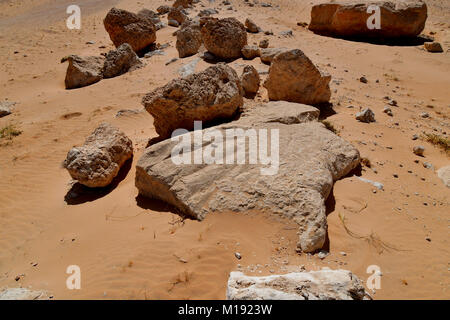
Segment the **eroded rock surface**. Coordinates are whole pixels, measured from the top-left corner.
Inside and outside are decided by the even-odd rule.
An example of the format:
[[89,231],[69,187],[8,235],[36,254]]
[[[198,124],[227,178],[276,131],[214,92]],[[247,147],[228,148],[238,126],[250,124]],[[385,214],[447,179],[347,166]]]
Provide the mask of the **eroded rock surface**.
[[83,87],[91,85],[99,81],[103,78],[103,71],[104,59],[103,57],[91,56],[83,57],[75,55],[71,55],[64,58],[60,62],[64,62],[68,61],[69,64],[66,73],[65,81],[65,85],[66,89],[71,89]]
[[104,63],[103,74],[103,78],[110,78],[118,76],[130,71],[137,69],[143,66],[143,64],[131,47],[128,43],[121,44],[116,50],[112,50],[107,53],[106,58]]
[[50,299],[48,293],[44,291],[40,291],[32,290],[25,288],[7,288],[0,292],[0,300],[46,300]]
[[182,25],[181,29],[177,32],[177,36],[176,47],[180,58],[182,58],[196,54],[199,50],[202,44],[202,37],[200,25],[199,23],[190,23]]
[[437,172],[438,177],[442,180],[443,184],[449,188],[450,188],[450,165],[448,166],[447,166],[440,168]]
[[72,178],[82,184],[88,187],[104,187],[110,184],[114,178],[118,175],[120,169],[125,162],[132,157],[133,153],[132,141],[122,132],[118,129],[106,123],[102,123],[86,140],[83,146],[71,148],[63,164],[64,168],[67,169]]
[[[288,217],[297,223],[299,227],[298,248],[305,252],[312,252],[322,247],[325,241],[327,229],[325,201],[330,193],[334,181],[346,175],[359,164],[360,159],[359,152],[352,145],[330,131],[318,121],[319,110],[311,106],[280,101],[258,106],[244,112],[238,120],[225,124],[198,131],[187,133],[173,140],[169,139],[148,147],[137,164],[136,185],[141,195],[167,202],[188,216],[201,220],[210,212],[221,212],[225,211],[244,212],[251,210],[262,211]],[[272,151],[262,147],[257,151],[272,155],[271,161],[263,161],[264,155],[259,154],[259,161],[250,163],[249,153],[254,155],[255,139],[252,144],[241,141],[237,148],[244,148],[238,154],[246,154],[242,165],[232,159],[231,164],[220,164],[220,150],[224,154],[234,150],[235,140],[234,135],[227,136],[227,129],[241,129],[250,134],[258,132],[262,135],[266,133],[271,146],[278,147],[278,151]],[[203,162],[200,154],[200,164],[194,164],[194,135],[200,133],[204,136],[210,135],[216,138],[196,143],[203,146],[204,155]],[[171,155],[175,147],[180,148],[178,138],[186,143],[186,148],[178,151],[190,164],[178,164],[177,158],[172,159]],[[210,159],[209,153],[214,153],[214,162]],[[276,141],[277,129],[279,137]]]
[[290,273],[282,275],[274,275],[261,277],[247,276],[240,272],[231,272],[228,282],[227,289],[227,299],[230,300],[362,300],[367,296],[362,282],[353,274],[349,271],[345,270],[325,270],[295,273]]
[[253,95],[257,93],[259,89],[260,82],[260,78],[258,72],[253,66],[247,65],[243,68],[243,72],[241,76],[241,80],[242,86],[246,95]]

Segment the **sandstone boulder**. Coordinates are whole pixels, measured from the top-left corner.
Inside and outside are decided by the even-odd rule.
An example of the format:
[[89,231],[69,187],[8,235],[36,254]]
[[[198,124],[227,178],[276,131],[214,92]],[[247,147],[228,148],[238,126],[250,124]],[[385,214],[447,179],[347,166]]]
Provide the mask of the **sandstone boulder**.
[[[333,133],[318,121],[319,110],[311,106],[280,101],[258,106],[245,111],[238,120],[206,129],[189,132],[174,138],[165,140],[147,148],[136,166],[136,186],[142,196],[162,200],[189,216],[202,221],[209,212],[246,212],[250,211],[271,213],[292,219],[299,226],[297,247],[304,252],[313,252],[321,248],[325,243],[327,228],[325,201],[330,193],[334,182],[347,174],[359,164],[360,159],[359,152],[352,145]],[[270,140],[270,151],[260,142],[257,148],[257,134]],[[235,143],[235,135],[241,143]],[[253,138],[245,139],[246,134]],[[272,159],[266,159],[269,153]]]
[[367,295],[362,282],[353,274],[349,271],[345,270],[330,270],[325,269],[318,271],[292,273],[259,277],[245,275],[241,272],[231,272],[228,282],[227,289],[227,300],[363,300]]
[[191,23],[187,24],[183,24],[181,28],[177,33],[176,47],[178,51],[180,59],[182,58],[196,54],[199,50],[202,44],[202,37],[200,25],[199,23]]
[[64,58],[60,62],[64,62],[68,61],[69,64],[66,73],[65,81],[65,85],[66,89],[71,89],[83,87],[91,85],[99,81],[103,78],[102,71],[103,73],[104,58],[102,57],[92,56],[82,57],[75,55],[71,55]]
[[181,7],[177,7],[179,8],[171,8],[168,14],[168,21],[172,20],[177,21],[180,26],[182,24],[189,19],[187,15]]
[[289,51],[289,49],[285,48],[261,48],[260,51],[260,58],[262,63],[270,65],[271,64],[273,59],[277,54],[287,51]]
[[244,89],[245,95],[249,96],[254,95],[258,92],[260,83],[260,78],[258,72],[253,66],[247,65],[243,68],[243,72],[241,76],[241,81],[243,89]]
[[447,166],[440,168],[437,172],[438,177],[441,179],[445,186],[448,186],[446,187],[450,188],[450,165],[448,166]]
[[243,90],[238,76],[232,68],[220,62],[219,64],[212,66],[201,72],[193,74],[183,78],[176,79],[146,95],[143,99],[143,104],[148,112],[153,116],[156,132],[163,138],[169,138],[174,130],[180,128],[184,128],[190,130],[194,127],[194,120],[208,122],[219,119],[229,119],[236,113],[243,103]]
[[247,34],[244,25],[235,18],[226,18],[224,19],[209,19],[203,26],[202,31],[203,39],[206,49],[215,56],[221,59],[233,59],[241,57],[241,50],[247,43]]
[[124,43],[128,43],[132,47],[134,51],[138,53],[140,52],[156,41],[156,29],[153,23],[148,19],[142,16],[120,9],[112,8],[108,13],[104,20],[104,26],[115,46],[118,47]]
[[282,100],[312,105],[322,103],[328,102],[331,96],[329,84],[332,76],[323,74],[300,49],[294,49],[277,54],[273,59],[269,71],[269,75],[264,85],[268,91],[269,100]]
[[64,168],[67,169],[73,179],[88,187],[104,187],[110,184],[118,174],[123,164],[132,157],[133,153],[132,141],[122,132],[118,129],[106,123],[102,123],[86,140],[83,146],[73,148],[69,151],[66,159],[63,164]]
[[[309,25],[309,29],[316,33],[347,37],[391,38],[410,37],[414,37],[420,34],[424,28],[427,17],[427,7],[425,2],[413,0],[385,1],[363,1],[343,2],[332,2],[314,5],[311,12],[311,21]],[[366,12],[371,4],[380,7],[380,28],[369,29],[367,23],[369,17],[373,15],[373,11]]]
[[255,58],[260,56],[260,50],[257,46],[253,46],[245,45],[241,50],[242,56],[246,59],[251,60]]
[[143,66],[143,64],[131,47],[128,43],[121,44],[116,50],[112,50],[107,53],[106,58],[104,63],[103,74],[103,78],[110,78],[118,76],[123,74],[129,71],[132,71]]

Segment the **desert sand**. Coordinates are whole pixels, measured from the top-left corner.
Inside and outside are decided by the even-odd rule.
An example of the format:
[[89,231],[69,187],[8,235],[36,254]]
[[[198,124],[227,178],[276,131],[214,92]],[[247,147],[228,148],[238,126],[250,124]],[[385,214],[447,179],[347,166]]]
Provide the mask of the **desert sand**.
[[[229,10],[219,2],[200,1],[207,7],[221,8],[218,17],[235,17],[242,22],[248,17],[265,30],[272,30],[274,35],[248,34],[250,45],[269,38],[270,47],[300,48],[320,68],[331,75],[333,113],[322,115],[329,122],[370,161],[371,168],[362,165],[361,177],[382,183],[385,190],[380,190],[352,175],[337,181],[327,202],[328,220],[328,240],[324,248],[331,253],[322,260],[316,255],[296,253],[296,227],[292,221],[256,212],[239,213],[227,212],[210,214],[204,221],[184,220],[163,203],[140,198],[134,183],[136,163],[150,139],[156,137],[152,117],[142,108],[141,99],[145,94],[179,76],[179,68],[199,57],[193,56],[165,64],[178,55],[175,45],[174,28],[169,26],[157,31],[157,43],[168,44],[165,55],[144,59],[147,66],[126,74],[75,90],[65,90],[64,79],[67,65],[60,63],[61,58],[70,54],[97,55],[115,48],[101,22],[112,6],[135,12],[143,8],[155,10],[159,5],[172,3],[160,0],[150,1],[78,0],[82,13],[81,30],[69,30],[66,26],[68,0],[1,0],[0,5],[0,101],[17,102],[11,115],[0,118],[0,128],[12,124],[23,133],[11,140],[0,139],[0,288],[21,287],[49,291],[54,299],[224,299],[229,272],[239,270],[249,275],[279,274],[302,270],[318,270],[324,267],[350,270],[364,281],[371,275],[366,272],[369,265],[378,265],[382,271],[381,288],[370,294],[375,299],[450,299],[449,242],[448,231],[450,191],[436,175],[436,170],[450,164],[449,153],[421,138],[412,141],[413,134],[434,133],[448,139],[450,131],[450,23],[450,6],[447,0],[428,0],[428,19],[423,34],[431,35],[445,48],[443,53],[427,53],[421,44],[384,45],[352,41],[317,35],[296,23],[309,22],[311,6],[320,1],[266,0],[274,7],[248,6],[241,0],[230,0],[234,10]],[[71,147],[82,144],[84,140],[104,120],[122,129],[134,143],[135,152],[133,162],[117,185],[101,193],[91,192],[75,198],[71,178],[61,165]],[[70,265],[80,265],[82,279],[81,290],[68,290],[66,268]],[[240,74],[245,64],[254,65],[258,71],[269,70],[258,58],[250,61],[238,59],[229,64]],[[368,106],[375,112],[376,122],[368,124],[355,121],[355,113]],[[392,107],[393,118],[382,112],[386,104],[385,95],[396,100],[399,107]],[[266,89],[261,86],[255,102],[268,101]],[[425,147],[424,157],[416,156],[411,149],[419,144]],[[124,109],[142,111],[116,117],[117,112]],[[210,65],[200,59],[195,70],[201,71]],[[293,37],[278,34],[292,29]],[[190,16],[195,16],[200,8],[198,4]],[[361,76],[367,77],[368,83],[358,81]],[[420,117],[422,112],[428,112],[429,118]],[[433,168],[425,168],[424,162],[432,164]],[[241,253],[242,259],[236,259],[235,252]]]

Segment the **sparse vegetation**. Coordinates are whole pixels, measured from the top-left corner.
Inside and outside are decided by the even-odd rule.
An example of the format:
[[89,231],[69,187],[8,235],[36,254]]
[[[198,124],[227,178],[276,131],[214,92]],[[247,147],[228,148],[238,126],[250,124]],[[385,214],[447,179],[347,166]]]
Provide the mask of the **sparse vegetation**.
[[450,155],[450,139],[447,138],[439,135],[435,134],[424,133],[423,137],[425,141],[426,141],[441,148],[442,149],[448,154]]
[[326,120],[321,120],[320,122],[325,125],[326,129],[327,129],[338,135],[339,134],[339,130],[335,128],[335,126],[330,122]]
[[22,132],[21,130],[17,129],[15,125],[11,124],[10,124],[0,129],[0,139],[4,139],[11,140],[15,137],[20,135]]

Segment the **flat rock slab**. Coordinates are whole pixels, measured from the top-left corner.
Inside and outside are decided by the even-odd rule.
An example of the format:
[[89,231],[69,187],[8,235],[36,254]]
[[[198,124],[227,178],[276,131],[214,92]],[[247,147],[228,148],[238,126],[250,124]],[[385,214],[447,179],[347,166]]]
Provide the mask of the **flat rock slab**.
[[227,291],[227,300],[361,300],[365,298],[366,293],[361,281],[349,271],[345,270],[328,270],[324,270],[296,273],[291,273],[283,275],[274,275],[262,277],[257,277],[247,276],[240,272],[231,272],[228,282]]
[[49,298],[48,293],[44,291],[34,291],[24,288],[9,288],[0,292],[0,300],[48,300]]
[[[415,37],[423,31],[427,17],[427,7],[425,2],[410,0],[382,1],[352,1],[332,2],[314,5],[311,12],[311,21],[308,28],[315,33],[347,37],[390,38]],[[369,6],[377,6],[380,10],[380,28],[369,29],[367,23],[369,19],[374,13],[374,11],[368,10]]]
[[[359,164],[360,158],[359,151],[350,144],[330,131],[318,122],[319,110],[310,106],[279,101],[259,106],[244,112],[239,120],[202,130],[186,133],[178,137],[160,142],[147,148],[137,164],[136,185],[142,196],[162,200],[172,205],[186,215],[201,220],[210,212],[221,212],[228,211],[241,212],[253,210],[268,212],[290,218],[299,225],[299,249],[305,252],[311,252],[321,248],[325,241],[327,227],[325,202],[332,188],[334,181],[346,175]],[[242,131],[236,147],[232,129]],[[258,137],[246,140],[241,139],[245,133],[252,135],[252,129]],[[234,153],[235,149],[238,155],[245,154],[242,164],[238,164]],[[171,153],[184,157],[187,164],[179,162]],[[267,135],[267,145],[255,141]],[[219,164],[221,151],[225,163],[232,159],[231,164]],[[249,154],[259,157],[257,161],[250,162]],[[265,162],[264,151],[272,158]],[[194,162],[198,157],[200,153],[200,161]],[[274,137],[279,136],[278,141]]]

